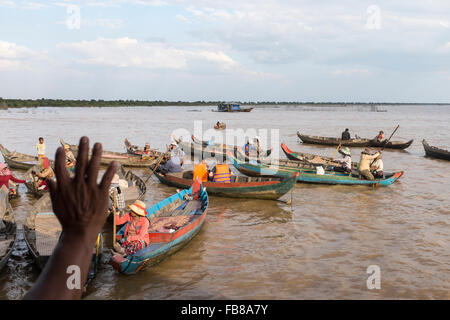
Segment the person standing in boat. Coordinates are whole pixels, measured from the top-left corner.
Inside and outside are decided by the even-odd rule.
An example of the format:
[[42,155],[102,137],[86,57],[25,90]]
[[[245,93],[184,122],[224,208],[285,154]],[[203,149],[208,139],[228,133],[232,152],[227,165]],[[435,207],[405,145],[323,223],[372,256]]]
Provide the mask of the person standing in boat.
[[359,174],[367,180],[375,180],[375,179],[370,170],[371,162],[375,159],[380,155],[380,152],[378,152],[373,155],[372,156],[371,151],[369,148],[365,148],[361,153],[360,161],[359,166]]
[[[4,185],[13,193],[15,194],[15,189],[15,183],[24,183],[27,181],[19,179],[15,178],[10,170],[7,166],[7,165],[1,162],[0,163],[0,188]],[[14,187],[14,188],[9,188],[11,183]]]
[[115,174],[112,179],[109,192],[110,200],[109,210],[114,213],[117,212],[122,212],[126,208],[124,196],[121,189],[119,185],[119,181],[120,179],[118,174]]
[[44,139],[43,137],[39,137],[39,143],[36,144],[36,145],[38,160],[40,160],[46,157],[46,145],[44,143]]
[[382,142],[384,139],[384,132],[381,130],[377,136],[376,139],[377,142]]
[[335,171],[349,173],[353,172],[352,171],[352,162],[350,149],[348,147],[344,147],[339,149],[339,153],[343,156],[343,159],[339,160],[336,160],[336,162],[342,163],[342,167],[337,167],[336,166]]
[[75,167],[76,161],[75,157],[70,149],[70,146],[67,144],[65,144],[64,147],[66,162],[66,166],[68,169],[72,169]]
[[137,199],[133,204],[129,206],[130,211],[121,217],[119,217],[117,212],[115,212],[116,216],[116,225],[126,224],[126,225],[123,237],[119,242],[121,244],[115,243],[114,249],[121,254],[132,255],[149,245],[148,233],[149,227],[149,221],[146,216],[146,207],[145,203]]
[[342,131],[341,140],[350,140],[351,138],[350,133],[348,128],[347,127],[343,133]]
[[384,178],[384,172],[383,174],[384,166],[382,159],[381,150],[380,153],[378,157],[373,161],[371,165],[371,169],[372,173],[375,178]]

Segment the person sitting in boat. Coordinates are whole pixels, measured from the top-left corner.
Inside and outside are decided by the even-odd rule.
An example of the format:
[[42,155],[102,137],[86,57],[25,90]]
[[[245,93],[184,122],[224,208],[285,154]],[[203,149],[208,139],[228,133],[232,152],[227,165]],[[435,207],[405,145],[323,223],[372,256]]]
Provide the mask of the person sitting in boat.
[[131,255],[149,245],[148,233],[149,227],[149,221],[146,216],[146,207],[145,203],[137,199],[133,204],[129,206],[130,211],[122,216],[119,216],[118,212],[115,212],[116,216],[115,224],[118,225],[126,224],[124,235],[120,241],[114,245],[114,249],[121,254]]
[[174,142],[172,142],[169,146],[169,151],[173,159],[173,161],[179,161],[179,165],[182,166],[183,166],[184,162],[185,162],[186,158],[184,151],[180,149],[176,143]]
[[384,166],[383,164],[381,152],[380,152],[379,156],[373,161],[371,165],[371,169],[372,173],[375,178],[383,178],[384,176],[383,172]]
[[[16,192],[15,183],[24,183],[27,181],[15,178],[10,170],[7,166],[6,164],[0,162],[0,188],[4,185],[10,190],[10,194],[16,195],[15,194]],[[12,188],[10,188],[10,185],[12,185]]]
[[350,133],[348,128],[347,127],[343,133],[342,131],[341,140],[350,140],[351,138]]
[[382,131],[380,131],[376,138],[377,143],[378,142],[382,142],[384,139],[384,132]]
[[221,125],[219,121],[218,120],[215,126],[216,129],[220,128],[220,124]]
[[341,163],[342,165],[342,167],[335,167],[335,171],[349,173],[353,172],[352,171],[352,162],[350,149],[347,147],[343,147],[345,148],[340,148],[338,152],[342,155],[343,159],[337,160],[334,161]]
[[207,182],[208,180],[209,172],[208,167],[204,158],[200,164],[194,164],[193,177],[194,182],[197,178],[197,177],[203,182]]
[[66,162],[66,167],[70,169],[74,168],[76,163],[76,161],[75,157],[70,149],[70,146],[67,144],[64,145],[64,146]]
[[370,166],[372,161],[377,158],[380,154],[380,152],[378,152],[373,155],[372,156],[371,151],[369,148],[365,148],[361,153],[360,161],[359,166],[359,172],[362,177],[368,180],[373,180],[375,179],[370,170]]
[[152,155],[152,153],[150,147],[150,143],[147,142],[145,145],[145,146],[142,152],[141,157],[143,159],[147,159],[151,157]]
[[250,153],[250,150],[252,147],[248,139],[247,140],[247,141],[245,145],[244,146],[244,152],[246,157],[249,157]]
[[36,146],[38,156],[38,160],[42,159],[46,157],[45,153],[46,149],[46,145],[44,143],[44,139],[43,137],[39,137],[39,142]]
[[54,172],[52,168],[51,167],[49,159],[45,157],[45,158],[42,159],[42,165],[41,170],[38,174],[34,171],[32,171],[32,173],[35,179],[35,185],[38,190],[47,190],[48,186],[46,182],[46,179],[50,179],[54,178]]
[[110,212],[121,212],[126,208],[124,196],[122,191],[119,185],[119,182],[120,178],[118,174],[115,174],[111,182],[109,193],[110,199],[110,203],[109,208]]
[[230,169],[228,165],[219,160],[215,167],[210,171],[209,175],[213,182],[222,183],[231,183],[231,176],[232,174]]
[[180,159],[176,156],[172,156],[171,154],[168,154],[166,163],[160,165],[158,171],[164,174],[167,173],[171,173],[182,172],[182,167]]

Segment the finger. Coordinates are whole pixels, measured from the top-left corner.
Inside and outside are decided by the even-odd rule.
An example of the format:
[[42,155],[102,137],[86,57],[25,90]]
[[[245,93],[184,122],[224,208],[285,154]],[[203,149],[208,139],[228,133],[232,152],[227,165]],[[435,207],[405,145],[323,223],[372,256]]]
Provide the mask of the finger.
[[99,187],[103,190],[109,190],[110,185],[113,177],[114,175],[117,171],[118,167],[118,163],[115,161],[114,161],[109,165],[107,170],[103,176]]
[[57,183],[59,187],[64,186],[68,184],[70,180],[66,167],[65,156],[65,152],[63,148],[59,147],[56,152],[55,157],[55,172]]
[[76,163],[76,171],[75,180],[80,181],[84,180],[88,161],[89,144],[89,140],[86,136],[82,136],[79,142],[78,153]]
[[88,184],[91,185],[95,185],[97,184],[97,180],[100,163],[102,155],[102,145],[99,143],[95,143],[93,149],[91,160],[90,160],[88,169],[87,170]]

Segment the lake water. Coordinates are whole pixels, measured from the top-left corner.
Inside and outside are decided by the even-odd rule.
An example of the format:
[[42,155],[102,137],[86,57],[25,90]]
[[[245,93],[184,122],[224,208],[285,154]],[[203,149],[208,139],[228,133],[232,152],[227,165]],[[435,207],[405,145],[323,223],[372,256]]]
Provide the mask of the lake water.
[[[34,155],[38,136],[44,136],[48,155],[52,159],[61,137],[74,144],[84,134],[92,141],[102,142],[105,150],[125,152],[123,141],[125,136],[138,146],[150,142],[153,148],[164,150],[174,132],[187,131],[206,136],[217,120],[226,122],[228,129],[254,130],[262,138],[274,128],[270,143],[277,147],[273,152],[285,158],[277,144],[284,141],[292,150],[331,156],[336,148],[303,145],[295,134],[297,130],[310,135],[337,136],[346,128],[362,137],[373,137],[382,129],[387,137],[400,124],[393,140],[415,140],[406,151],[383,151],[385,171],[404,170],[404,176],[391,186],[382,188],[297,184],[292,192],[293,206],[276,201],[244,200],[211,197],[207,219],[201,231],[185,248],[153,267],[133,276],[120,275],[108,264],[109,252],[103,254],[104,263],[84,299],[395,299],[450,299],[450,162],[426,158],[421,142],[424,138],[432,145],[450,148],[450,106],[386,106],[387,112],[371,112],[366,106],[322,108],[282,106],[257,107],[250,113],[211,113],[215,107],[39,108],[0,110],[1,142],[6,148]],[[39,273],[27,251],[23,236],[19,233],[19,239],[8,265],[0,274],[0,299],[20,299],[36,280]],[[161,184],[153,176],[147,186],[146,203],[150,205],[175,193],[175,189]],[[20,186],[21,197],[11,202],[20,225],[36,200],[25,193],[25,186]],[[380,266],[381,274],[381,289],[368,290],[366,283],[368,276],[366,269],[372,265]],[[132,170],[143,178],[148,175],[148,169]],[[361,149],[352,148],[353,161],[358,160]],[[109,224],[105,229],[107,247],[111,241]],[[25,172],[12,170],[20,178]]]

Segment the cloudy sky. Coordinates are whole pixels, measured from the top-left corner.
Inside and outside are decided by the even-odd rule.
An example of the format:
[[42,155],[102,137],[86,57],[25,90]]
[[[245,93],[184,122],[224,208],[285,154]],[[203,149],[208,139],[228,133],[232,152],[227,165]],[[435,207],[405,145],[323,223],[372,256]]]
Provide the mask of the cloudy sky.
[[414,102],[450,102],[450,0],[377,0],[373,1],[355,0],[326,1],[306,0],[130,0],[30,1],[0,0],[0,98],[126,99],[173,100],[309,101]]

